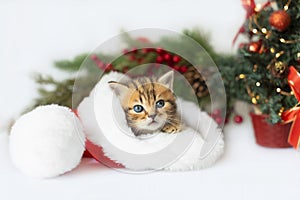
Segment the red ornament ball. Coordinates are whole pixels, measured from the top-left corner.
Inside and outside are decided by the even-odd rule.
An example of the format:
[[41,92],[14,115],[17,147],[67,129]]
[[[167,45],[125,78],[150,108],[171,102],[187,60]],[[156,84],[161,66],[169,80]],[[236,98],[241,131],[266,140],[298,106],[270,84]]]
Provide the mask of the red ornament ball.
[[97,55],[94,54],[90,56],[91,59],[95,61],[99,59],[98,58]]
[[287,12],[283,10],[279,10],[274,12],[270,15],[269,20],[270,25],[279,31],[283,31],[287,29],[287,28],[290,24],[291,20],[290,16],[286,13]]
[[163,54],[165,52],[164,49],[163,49],[159,47],[157,49],[156,47],[156,52],[159,54]]
[[107,67],[106,66],[103,62],[97,62],[98,67],[103,70]]
[[174,70],[179,71],[180,67],[180,66],[175,65],[173,68]]
[[156,61],[156,63],[162,63],[163,61],[163,57],[161,56],[157,56]]
[[114,69],[112,64],[108,64],[108,66],[107,64],[104,70],[105,72],[109,72],[113,70]]
[[184,73],[189,69],[185,66],[181,66],[179,70],[181,73]]
[[220,109],[216,109],[210,114],[214,117],[220,117],[221,115],[221,110]]
[[171,55],[167,53],[163,56],[165,58],[163,59],[167,61],[170,60],[171,56]]
[[152,49],[150,48],[142,48],[142,53],[147,54],[145,53],[151,52]]
[[255,42],[251,42],[249,45],[249,51],[251,52],[258,53],[260,51],[262,43],[261,41],[257,41]]
[[124,49],[122,52],[124,53],[122,54],[126,54],[130,51],[128,49]]
[[219,125],[223,123],[223,121],[224,121],[222,117],[218,117],[214,118],[216,123]]
[[174,57],[173,55],[173,61],[174,63],[178,63],[181,59],[180,56],[175,55]]
[[132,47],[131,51],[134,53],[138,52],[137,51],[137,48],[136,47]]
[[134,55],[130,54],[129,56],[129,60],[132,61],[136,60],[136,57]]
[[239,124],[243,122],[243,120],[242,116],[238,115],[237,114],[234,118],[234,122],[238,124]]

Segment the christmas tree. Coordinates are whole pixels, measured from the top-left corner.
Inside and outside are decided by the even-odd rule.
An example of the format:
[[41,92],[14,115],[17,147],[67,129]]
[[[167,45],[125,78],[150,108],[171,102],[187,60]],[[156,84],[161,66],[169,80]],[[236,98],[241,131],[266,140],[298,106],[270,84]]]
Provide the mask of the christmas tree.
[[255,5],[254,0],[249,1],[243,1],[243,5],[247,12],[245,23],[238,32],[247,37],[250,42],[240,44],[238,52],[239,61],[239,65],[232,69],[235,80],[231,90],[240,92],[239,98],[247,101],[254,105],[256,111],[265,114],[269,115],[269,122],[274,123],[280,122],[282,112],[296,105],[297,102],[287,82],[287,76],[290,66],[294,66],[299,72],[300,66],[300,0],[284,0],[268,1],[262,5]]

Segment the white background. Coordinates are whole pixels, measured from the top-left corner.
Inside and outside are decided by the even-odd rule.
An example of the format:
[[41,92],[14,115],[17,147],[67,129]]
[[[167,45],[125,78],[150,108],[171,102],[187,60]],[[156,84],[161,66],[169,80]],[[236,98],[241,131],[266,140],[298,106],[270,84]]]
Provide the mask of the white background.
[[[91,51],[104,41],[119,33],[122,28],[126,30],[149,27],[164,28],[179,31],[185,28],[199,27],[211,33],[212,44],[220,52],[233,52],[231,45],[232,39],[244,19],[244,11],[239,0],[216,1],[192,0],[177,1],[173,0],[153,0],[101,1],[89,0],[81,1],[77,0],[69,1],[11,1],[0,0],[0,89],[1,93],[0,104],[0,128],[10,119],[17,116],[31,101],[36,95],[36,87],[30,76],[35,72],[49,73],[58,78],[62,78],[66,76],[53,68],[53,61],[63,59],[70,59],[78,54]],[[300,153],[292,149],[269,149],[260,147],[255,144],[251,124],[245,107],[238,111],[243,114],[245,121],[242,125],[229,124],[225,129],[226,151],[222,159],[212,168],[200,171],[179,173],[168,173],[162,172],[143,175],[136,175],[124,174],[102,167],[98,163],[85,159],[79,167],[72,172],[55,179],[45,180],[33,180],[23,175],[13,167],[8,156],[7,135],[0,131],[0,199],[88,199],[186,199],[300,199]]]
[[211,33],[211,41],[218,52],[232,52],[231,42],[244,18],[245,13],[239,0],[214,1],[194,0],[151,0],[146,1],[136,0],[119,1],[115,0],[103,1],[97,0],[40,1],[29,0],[25,1],[19,0],[0,0],[0,89],[1,93],[0,104],[0,128],[7,119],[17,116],[31,101],[36,95],[36,86],[31,77],[36,72],[51,74],[58,78],[66,77],[52,67],[55,60],[70,59],[79,54],[91,51],[103,42],[120,33],[120,29],[130,30],[149,27],[171,29],[179,32],[186,28],[199,28],[206,32]]

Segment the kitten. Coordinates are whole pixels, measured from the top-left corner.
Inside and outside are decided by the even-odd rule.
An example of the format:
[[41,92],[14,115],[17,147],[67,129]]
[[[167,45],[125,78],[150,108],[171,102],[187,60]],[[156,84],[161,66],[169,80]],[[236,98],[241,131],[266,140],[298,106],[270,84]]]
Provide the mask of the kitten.
[[176,99],[172,91],[174,75],[174,71],[170,71],[157,79],[153,77],[144,77],[132,79],[125,83],[110,81],[109,84],[111,88],[119,99],[126,116],[127,123],[135,135],[138,136],[142,134],[146,134],[161,131],[168,133],[180,132],[183,126],[177,111]]

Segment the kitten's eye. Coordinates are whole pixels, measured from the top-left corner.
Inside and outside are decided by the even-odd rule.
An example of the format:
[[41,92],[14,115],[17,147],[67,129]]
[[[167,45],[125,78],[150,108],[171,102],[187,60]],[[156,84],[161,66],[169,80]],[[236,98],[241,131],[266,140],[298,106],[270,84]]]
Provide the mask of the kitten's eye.
[[137,113],[139,113],[143,111],[145,109],[140,105],[135,105],[133,108],[133,110]]
[[156,102],[156,106],[157,108],[161,108],[164,107],[165,103],[164,100],[160,100]]

